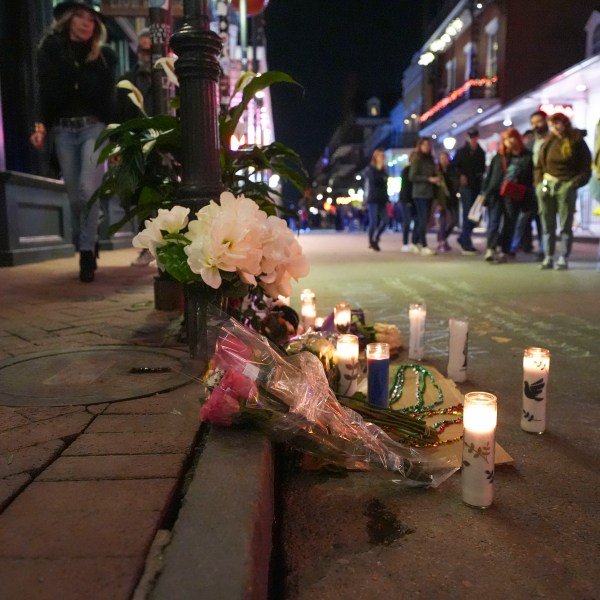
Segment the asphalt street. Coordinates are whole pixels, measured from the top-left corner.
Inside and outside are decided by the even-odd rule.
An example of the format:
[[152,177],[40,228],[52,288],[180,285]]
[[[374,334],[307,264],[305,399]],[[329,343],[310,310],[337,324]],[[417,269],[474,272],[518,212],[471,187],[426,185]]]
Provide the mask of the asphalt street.
[[[340,300],[364,309],[368,320],[396,323],[408,343],[408,304],[418,302],[427,305],[425,364],[446,372],[449,317],[466,315],[470,322],[468,381],[457,386],[462,391],[489,391],[498,397],[497,440],[513,458],[513,464],[497,467],[494,504],[484,512],[462,504],[460,472],[434,490],[406,489],[391,483],[388,474],[380,472],[352,472],[343,477],[300,471],[285,474],[279,528],[282,536],[279,593],[287,600],[412,598],[465,600],[479,598],[522,600],[533,598],[588,600],[600,597],[600,529],[597,518],[600,500],[598,370],[600,347],[600,274],[597,270],[598,245],[594,241],[576,242],[568,271],[541,271],[534,255],[521,255],[507,264],[487,264],[482,256],[463,256],[457,251],[430,257],[401,253],[400,234],[388,232],[382,239],[380,253],[368,249],[366,233],[313,233],[300,237],[311,264],[311,274],[298,285],[315,290],[319,315],[325,316]],[[523,349],[533,346],[549,348],[551,355],[548,394],[548,428],[544,435],[527,434],[520,429]],[[391,535],[373,536],[373,528],[386,531]],[[483,250],[482,237],[475,242]]]

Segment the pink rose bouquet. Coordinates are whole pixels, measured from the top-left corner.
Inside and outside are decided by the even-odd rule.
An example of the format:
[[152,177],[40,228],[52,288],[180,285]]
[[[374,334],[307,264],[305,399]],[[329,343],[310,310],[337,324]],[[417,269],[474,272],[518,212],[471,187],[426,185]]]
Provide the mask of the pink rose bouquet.
[[417,486],[437,486],[458,469],[445,460],[431,458],[418,449],[392,440],[379,426],[367,421],[355,411],[340,404],[330,387],[319,358],[305,350],[291,357],[283,356],[271,346],[266,338],[247,328],[230,317],[217,326],[215,352],[204,379],[209,392],[200,414],[202,420],[218,425],[229,425],[249,421],[258,425],[274,440],[290,443],[304,451],[342,466],[353,468],[379,467],[392,471],[401,483]]

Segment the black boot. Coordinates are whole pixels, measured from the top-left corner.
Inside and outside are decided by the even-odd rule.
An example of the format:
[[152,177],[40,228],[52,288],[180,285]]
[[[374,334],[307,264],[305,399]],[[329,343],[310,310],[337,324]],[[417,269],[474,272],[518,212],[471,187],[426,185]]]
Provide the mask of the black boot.
[[94,282],[94,277],[95,266],[96,260],[93,251],[80,251],[80,272],[79,277],[81,282]]

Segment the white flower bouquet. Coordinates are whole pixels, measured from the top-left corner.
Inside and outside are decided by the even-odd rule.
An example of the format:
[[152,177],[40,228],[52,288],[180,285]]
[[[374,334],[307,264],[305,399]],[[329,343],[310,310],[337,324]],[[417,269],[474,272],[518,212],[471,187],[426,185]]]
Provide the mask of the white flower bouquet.
[[307,275],[309,271],[309,266],[301,247],[284,219],[265,213],[254,200],[241,196],[236,198],[231,192],[222,192],[219,203],[212,201],[197,212],[194,219],[189,220],[189,209],[182,206],[175,206],[170,209],[159,209],[156,217],[145,221],[145,228],[133,238],[133,247],[147,248],[155,258],[159,267],[184,284],[204,284],[210,288],[221,291],[224,296],[244,296],[250,286],[260,286],[269,297],[287,296],[291,294],[291,281]]

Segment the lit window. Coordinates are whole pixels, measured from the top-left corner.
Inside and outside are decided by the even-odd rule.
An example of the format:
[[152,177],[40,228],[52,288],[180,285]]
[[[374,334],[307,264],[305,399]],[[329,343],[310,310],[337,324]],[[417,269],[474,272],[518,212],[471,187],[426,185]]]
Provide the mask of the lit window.
[[498,19],[494,18],[485,28],[487,39],[486,62],[486,76],[490,78],[497,75],[498,57]]

